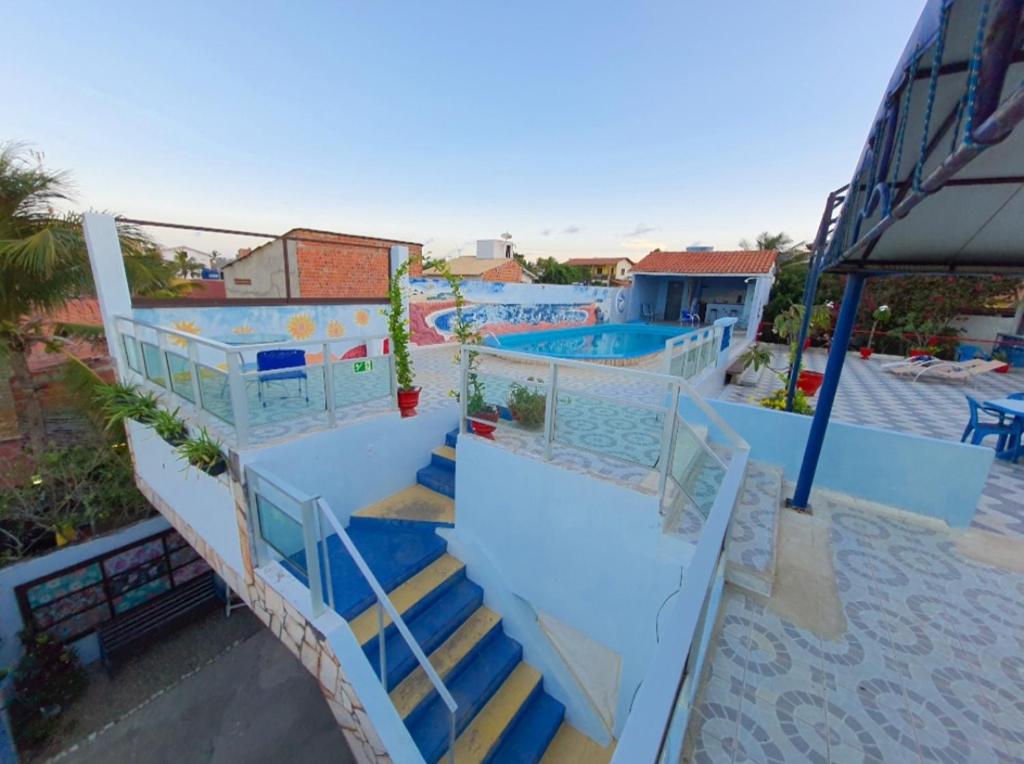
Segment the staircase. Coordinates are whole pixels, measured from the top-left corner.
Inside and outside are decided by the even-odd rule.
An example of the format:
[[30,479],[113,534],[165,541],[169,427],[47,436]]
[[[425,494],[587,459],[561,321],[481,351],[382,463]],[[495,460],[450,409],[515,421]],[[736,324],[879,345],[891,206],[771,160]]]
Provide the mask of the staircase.
[[[544,691],[542,674],[522,660],[522,646],[504,633],[501,616],[483,605],[483,589],[467,577],[464,563],[447,553],[446,543],[434,530],[454,524],[455,467],[457,430],[447,435],[446,444],[433,451],[429,464],[417,472],[417,484],[353,514],[347,531],[457,703],[455,757],[457,762],[514,762],[565,761],[589,744],[597,754],[595,761],[608,760],[601,748],[563,721],[565,707]],[[389,617],[385,616],[386,684],[390,697],[426,762],[437,762],[446,755],[449,744],[450,713]],[[379,678],[381,670],[375,598],[335,534],[327,542],[336,609],[347,621]],[[298,568],[304,568],[301,554],[294,558]],[[300,570],[291,571],[305,583]]]

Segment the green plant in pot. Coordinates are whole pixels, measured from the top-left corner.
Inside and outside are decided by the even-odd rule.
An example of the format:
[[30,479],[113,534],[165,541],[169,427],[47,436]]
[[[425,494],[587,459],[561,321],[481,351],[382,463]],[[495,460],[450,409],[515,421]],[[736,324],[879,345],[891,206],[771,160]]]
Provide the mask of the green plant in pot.
[[514,383],[510,386],[507,401],[508,408],[513,418],[522,426],[527,429],[539,429],[544,425],[546,409],[546,394],[519,383]]
[[186,439],[178,448],[179,457],[186,461],[193,466],[213,476],[219,475],[226,471],[227,465],[220,443],[213,439],[205,428],[201,428],[198,436]]
[[869,359],[873,352],[872,346],[877,327],[881,324],[883,325],[888,324],[892,317],[892,312],[887,305],[881,305],[872,312],[872,324],[867,341],[865,346],[861,347],[859,352],[862,358]]
[[[493,433],[496,428],[496,424],[499,418],[498,407],[486,401],[484,384],[476,371],[470,371],[467,377],[468,394],[467,399],[467,416],[471,418],[469,423],[474,433],[493,440]],[[470,358],[471,368],[475,358]],[[486,422],[495,422],[494,426]],[[483,422],[474,420],[487,420]]]
[[97,385],[94,394],[94,399],[107,422],[106,426],[108,430],[124,425],[126,421],[133,420],[148,425],[159,410],[159,402],[154,394],[140,391],[136,386],[119,382]]
[[149,423],[160,437],[164,439],[167,443],[175,447],[179,446],[187,440],[189,435],[186,423],[178,416],[179,408],[172,412],[159,408],[151,417]]
[[421,388],[414,385],[414,374],[409,345],[411,338],[408,318],[405,313],[404,294],[402,287],[403,278],[407,276],[412,258],[405,261],[393,274],[390,281],[388,291],[389,306],[384,311],[388,326],[388,331],[391,341],[391,348],[398,388],[397,396],[401,417],[410,417],[415,415],[419,400]]

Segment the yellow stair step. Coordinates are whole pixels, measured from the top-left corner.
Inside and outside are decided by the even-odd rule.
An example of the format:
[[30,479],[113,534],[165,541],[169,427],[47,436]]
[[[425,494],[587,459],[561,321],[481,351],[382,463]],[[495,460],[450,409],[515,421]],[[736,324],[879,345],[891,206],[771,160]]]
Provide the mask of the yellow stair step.
[[606,764],[610,761],[615,749],[615,741],[609,747],[603,747],[568,723],[563,721],[541,759],[541,764]]
[[492,751],[523,705],[542,679],[540,672],[521,661],[491,699],[487,703],[458,737],[455,744],[455,759],[458,764],[482,762]]
[[[487,607],[481,606],[441,645],[428,656],[429,661],[443,681],[466,655],[500,623],[501,617]],[[405,719],[434,688],[423,667],[418,667],[390,692],[391,699],[401,718]]]
[[356,511],[353,516],[370,518],[454,524],[455,520],[455,504],[451,498],[418,484],[415,484],[373,504]]
[[433,450],[433,454],[454,461],[456,460],[456,449],[445,445],[437,447]]
[[[464,563],[446,553],[392,591],[387,594],[398,613],[404,617],[405,613],[428,594],[450,578],[465,568]],[[364,646],[378,635],[377,606],[375,602],[351,621],[350,626],[360,645]],[[392,621],[386,611],[384,617],[385,629]]]

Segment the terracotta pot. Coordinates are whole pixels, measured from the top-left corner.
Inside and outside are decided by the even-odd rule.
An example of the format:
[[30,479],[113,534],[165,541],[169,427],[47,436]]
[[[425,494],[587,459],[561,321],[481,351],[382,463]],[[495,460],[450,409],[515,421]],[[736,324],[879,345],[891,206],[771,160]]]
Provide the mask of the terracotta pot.
[[923,356],[931,355],[931,352],[926,348],[917,348],[909,350],[909,357],[913,358]]
[[1010,369],[1010,365],[1007,363],[992,370],[996,373],[1004,374],[1009,373]]
[[869,359],[874,351],[870,348],[866,347],[861,347],[859,350],[862,359]]
[[402,418],[415,416],[421,391],[421,387],[411,389],[398,391],[398,404]]
[[803,344],[803,349],[806,350],[810,348],[811,347],[811,343],[812,341],[810,337],[806,338]]
[[814,396],[818,391],[824,380],[824,376],[822,373],[810,371],[801,371],[798,376],[797,382],[797,386],[803,393],[809,397]]
[[[472,418],[469,423],[472,430],[475,434],[485,438],[493,440],[493,433],[496,429],[496,424],[499,418],[498,412],[494,410],[471,413]],[[487,424],[474,420],[481,419],[495,422],[495,425]]]

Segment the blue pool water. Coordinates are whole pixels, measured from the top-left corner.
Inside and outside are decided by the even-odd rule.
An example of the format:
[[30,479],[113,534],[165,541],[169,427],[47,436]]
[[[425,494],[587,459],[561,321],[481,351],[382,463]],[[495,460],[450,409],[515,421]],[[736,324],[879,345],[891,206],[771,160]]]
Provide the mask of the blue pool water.
[[586,360],[605,360],[634,358],[655,353],[664,349],[666,339],[686,333],[691,330],[674,326],[657,326],[645,324],[613,324],[517,334],[503,335],[499,338],[487,337],[485,341],[487,345],[511,350],[561,358],[572,358]]
[[[464,319],[478,328],[490,325],[500,324],[515,325],[544,323],[549,324],[582,323],[590,317],[588,311],[584,306],[565,304],[520,305],[514,304],[487,303],[467,306],[463,311]],[[428,320],[438,331],[447,334],[452,332],[456,309],[452,308],[429,315]]]

